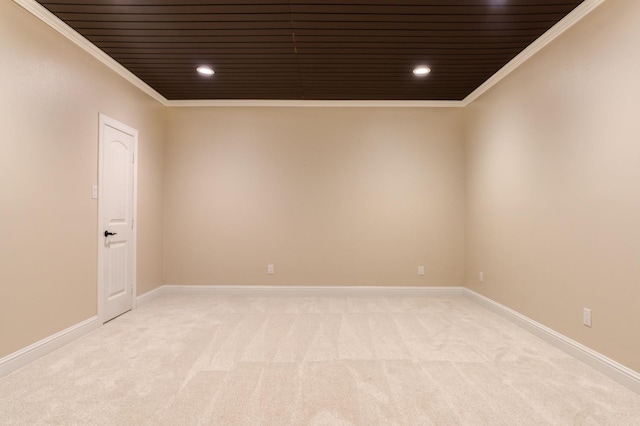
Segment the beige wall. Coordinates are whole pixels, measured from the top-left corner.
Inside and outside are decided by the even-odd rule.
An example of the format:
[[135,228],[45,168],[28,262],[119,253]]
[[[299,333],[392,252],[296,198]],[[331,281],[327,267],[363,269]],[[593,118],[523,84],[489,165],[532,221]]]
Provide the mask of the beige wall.
[[96,314],[97,246],[97,201],[90,198],[92,185],[97,183],[97,158],[98,114],[102,112],[139,130],[139,199],[138,292],[143,293],[161,284],[162,170],[163,115],[162,106],[128,83],[60,35],[12,2],[2,0],[0,7],[0,126],[3,133],[0,142],[0,356],[6,355],[82,321]]
[[[463,157],[460,109],[308,108],[184,108],[170,110],[167,138],[165,180],[165,283],[179,285],[416,285],[445,286],[460,285],[462,281],[463,231]],[[426,265],[425,277],[417,276],[417,265]],[[268,263],[275,264],[275,275],[266,275]]]
[[[607,1],[468,108],[467,155],[466,283],[469,287],[530,317],[640,372],[640,198],[640,111],[638,104],[640,93],[640,2],[633,0]],[[590,330],[582,325],[583,306],[593,310],[593,326]],[[478,271],[485,272],[485,284],[477,284]]]

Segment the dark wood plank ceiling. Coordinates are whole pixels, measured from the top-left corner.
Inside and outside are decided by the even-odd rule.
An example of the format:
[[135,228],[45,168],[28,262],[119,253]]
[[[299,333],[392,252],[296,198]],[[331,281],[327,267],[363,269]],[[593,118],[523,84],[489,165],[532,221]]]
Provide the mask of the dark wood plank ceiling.
[[[224,0],[220,1],[200,0],[40,0],[42,5],[169,100],[204,99],[409,100],[461,100],[582,2],[575,0],[403,0],[393,2],[377,0]],[[212,66],[217,74],[211,77],[202,77],[195,72],[196,67],[203,64]],[[428,65],[433,71],[426,77],[415,77],[412,73],[414,66]]]

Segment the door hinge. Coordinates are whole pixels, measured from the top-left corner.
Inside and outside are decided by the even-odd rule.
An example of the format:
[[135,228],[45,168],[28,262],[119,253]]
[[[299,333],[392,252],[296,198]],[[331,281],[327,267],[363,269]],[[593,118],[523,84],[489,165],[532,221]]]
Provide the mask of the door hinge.
[[134,225],[135,219],[132,219],[131,226],[132,231],[134,229]]
[[132,163],[135,163],[135,153],[133,153],[132,156]]

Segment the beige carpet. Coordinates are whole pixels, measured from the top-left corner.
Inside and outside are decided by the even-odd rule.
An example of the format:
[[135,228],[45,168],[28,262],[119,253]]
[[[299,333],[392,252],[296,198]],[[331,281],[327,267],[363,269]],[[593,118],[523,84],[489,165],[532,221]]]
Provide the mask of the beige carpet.
[[163,296],[10,375],[0,379],[0,425],[72,424],[87,425],[194,425],[198,424],[241,425],[428,425],[640,425],[640,396],[469,300],[462,298],[371,298],[228,297],[198,296]]

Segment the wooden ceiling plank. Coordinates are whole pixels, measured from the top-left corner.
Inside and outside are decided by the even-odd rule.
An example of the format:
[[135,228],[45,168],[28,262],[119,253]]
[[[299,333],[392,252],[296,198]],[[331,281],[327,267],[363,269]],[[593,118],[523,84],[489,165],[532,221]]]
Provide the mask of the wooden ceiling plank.
[[94,14],[80,13],[65,13],[55,14],[66,22],[84,21],[91,22],[154,22],[158,23],[165,22],[202,22],[212,26],[219,22],[241,22],[245,23],[250,22],[285,22],[290,23],[291,19],[289,14],[283,13],[276,13],[214,14],[121,14],[99,13]]
[[219,30],[229,29],[234,30],[248,30],[283,29],[291,30],[291,25],[290,21],[259,21],[237,22],[216,22],[215,24],[205,21],[198,22],[190,21],[102,21],[80,20],[66,21],[66,23],[76,30],[81,30],[89,28],[100,29],[100,28],[117,29],[172,29],[181,30],[208,29],[215,28]]
[[461,15],[405,14],[385,15],[361,13],[353,14],[345,14],[337,13],[333,14],[315,13],[292,13],[291,18],[295,25],[305,22],[341,22],[345,23],[368,22],[401,23],[417,23],[421,24],[444,23],[458,23],[488,25],[495,23],[508,23],[512,24],[536,22],[541,22],[545,23],[558,21],[565,15],[564,13],[499,15],[489,14],[480,15],[468,14]]
[[353,15],[357,14],[396,15],[473,15],[477,16],[492,15],[530,15],[555,13],[564,15],[576,7],[576,2],[570,3],[555,2],[546,4],[535,2],[530,2],[523,4],[505,3],[499,7],[495,7],[477,2],[469,2],[463,7],[447,2],[442,1],[437,4],[430,4],[426,1],[419,4],[398,4],[401,2],[387,2],[383,4],[355,4],[348,2],[329,4],[320,4],[316,2],[310,2],[298,4],[292,3],[290,7],[293,14],[330,14]]
[[[387,5],[391,2],[387,0],[347,0],[343,1],[339,0],[289,0],[289,3],[294,6],[307,4],[322,5]],[[392,3],[395,5],[418,6],[431,5],[441,5],[445,4],[449,6],[466,7],[478,5],[478,0],[397,0]],[[522,6],[564,4],[572,4],[577,6],[582,1],[578,0],[509,0],[509,4],[513,6]],[[504,7],[504,5],[496,5],[490,7],[497,9]]]
[[286,3],[228,4],[209,2],[195,4],[190,1],[182,3],[178,2],[167,4],[150,3],[142,5],[132,2],[126,3],[107,3],[97,4],[93,2],[86,1],[82,3],[54,3],[46,4],[45,7],[53,13],[61,15],[65,14],[112,15],[175,15],[198,14],[214,15],[223,14],[231,15],[254,14],[288,14],[290,9]]

